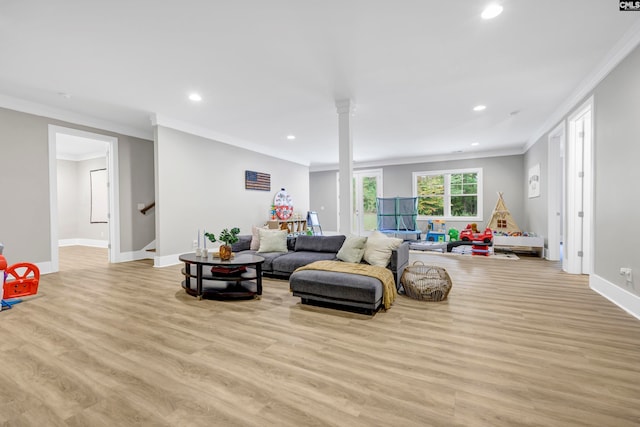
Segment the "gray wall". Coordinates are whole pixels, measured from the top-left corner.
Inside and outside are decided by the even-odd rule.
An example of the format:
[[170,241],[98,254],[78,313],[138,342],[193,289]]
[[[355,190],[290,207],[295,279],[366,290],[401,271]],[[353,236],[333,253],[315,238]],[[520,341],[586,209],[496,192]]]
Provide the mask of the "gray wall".
[[[251,234],[252,225],[262,225],[269,219],[270,207],[277,191],[283,186],[293,198],[295,212],[305,216],[309,206],[309,174],[308,167],[158,125],[155,131],[156,161],[157,256],[171,258],[178,254],[192,251],[192,242],[196,239],[198,227],[217,234],[224,228],[239,227],[242,234]],[[271,191],[245,190],[245,169],[271,174]],[[160,259],[160,264],[172,263],[172,259]]]
[[[548,149],[547,138],[546,136],[528,150],[524,157],[522,191],[525,210],[524,213],[525,217],[523,223],[527,228],[522,230],[533,231],[545,237],[545,247],[547,243],[548,217],[548,190],[547,186],[548,164]],[[528,170],[536,164],[540,164],[540,197],[528,198]]]
[[[640,179],[640,169],[637,162],[640,157],[640,121],[637,116],[640,111],[640,81],[637,77],[640,72],[640,48],[635,48],[588,96],[594,96],[594,144],[593,148],[594,168],[594,234],[593,238],[594,274],[640,297],[640,259],[636,245],[640,238],[640,228],[635,226],[640,210],[640,200],[638,186]],[[548,201],[544,195],[546,187],[548,132],[525,154],[525,164],[541,163],[542,195],[540,199],[525,199],[525,210],[530,213],[530,220],[548,227],[546,216]],[[634,280],[630,287],[619,273],[620,267],[631,267],[634,272]],[[577,103],[576,108],[584,102],[586,98]]]
[[[3,163],[0,169],[0,187],[5,195],[0,203],[0,239],[5,245],[5,254],[11,262],[25,261],[34,262],[51,262],[49,188],[48,124],[52,124],[117,137],[119,149],[118,161],[122,165],[130,161],[130,169],[149,160],[142,158],[124,159],[129,153],[153,158],[153,142],[102,130],[6,109],[0,107],[0,155]],[[121,167],[119,175],[120,207],[121,228],[120,235],[122,252],[143,249],[132,245],[136,238],[124,233],[154,235],[154,224],[148,224],[149,231],[131,226],[131,212],[126,200],[132,188],[140,186],[141,182],[132,183],[132,174],[127,172],[127,167]],[[136,177],[137,181],[145,180],[153,183],[153,170],[143,176]],[[137,147],[130,151],[127,147]],[[138,150],[140,145],[147,147]],[[154,197],[152,191],[148,198]]]
[[136,206],[141,203],[147,206],[155,200],[154,151],[154,144],[150,141],[139,141],[135,143],[119,143],[118,151],[119,165],[119,177],[120,181],[119,192],[120,222],[120,243],[122,252],[140,250],[155,240],[156,210],[153,208],[143,215]]
[[106,157],[80,161],[57,160],[58,194],[58,207],[59,239],[75,239],[108,240],[108,223],[90,223],[91,203],[90,176],[90,170],[102,169],[106,168]]
[[[485,158],[385,166],[381,168],[383,172],[383,197],[412,197],[412,172],[473,168],[483,168],[483,221],[479,223],[480,228],[487,225],[498,198],[497,192],[503,192],[505,201],[512,215],[522,230],[535,231],[527,229],[528,225],[524,211],[522,190],[525,177],[522,155]],[[337,210],[336,200],[337,196],[336,179],[335,171],[310,172],[311,200],[311,207],[320,213],[323,229],[335,231],[335,228],[328,228],[336,222]],[[447,221],[447,227],[461,229],[467,226],[467,222]],[[422,230],[427,229],[426,221],[418,221]],[[326,210],[319,210],[323,205]]]
[[59,239],[73,239],[77,238],[78,204],[77,171],[77,162],[68,160],[57,160],[57,180],[58,202],[58,229]]
[[317,212],[319,221],[323,231],[338,231],[338,221],[337,214],[338,210],[337,191],[337,171],[310,172],[310,210]]
[[[595,224],[594,247],[595,259],[594,269],[597,275],[640,296],[640,255],[636,246],[640,238],[640,229],[637,225],[640,211],[640,168],[638,164],[640,157],[640,69],[640,48],[636,48],[619,66],[610,73],[596,89],[594,95],[594,109],[595,145],[594,149],[595,169],[595,209],[594,214]],[[628,288],[619,272],[620,267],[631,267],[634,272],[634,286]]]

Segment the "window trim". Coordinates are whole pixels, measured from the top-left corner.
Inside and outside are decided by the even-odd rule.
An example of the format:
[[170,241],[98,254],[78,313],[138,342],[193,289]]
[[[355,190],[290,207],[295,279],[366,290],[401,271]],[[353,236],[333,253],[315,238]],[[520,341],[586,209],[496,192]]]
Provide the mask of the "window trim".
[[[417,178],[423,176],[444,175],[445,179],[445,192],[444,196],[445,200],[445,215],[439,216],[418,215],[418,220],[424,220],[437,219],[449,221],[474,221],[479,222],[483,221],[483,168],[467,168],[465,169],[433,170],[434,171],[417,171],[412,173],[412,192],[414,197],[420,197],[417,193]],[[451,216],[451,198],[450,175],[463,173],[477,173],[477,216]]]

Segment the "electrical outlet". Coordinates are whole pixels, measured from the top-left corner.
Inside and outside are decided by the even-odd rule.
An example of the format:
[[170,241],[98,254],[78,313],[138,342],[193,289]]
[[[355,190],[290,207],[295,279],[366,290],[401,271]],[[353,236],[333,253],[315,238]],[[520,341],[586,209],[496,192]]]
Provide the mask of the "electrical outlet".
[[193,240],[192,245],[193,248],[197,248],[198,246],[198,242],[197,240]]
[[141,210],[145,208],[145,204],[143,203],[138,203],[137,205],[137,209],[140,210]]
[[627,268],[621,267],[623,268],[620,268],[619,274],[625,277],[625,280],[628,282],[632,282],[632,270],[631,268]]

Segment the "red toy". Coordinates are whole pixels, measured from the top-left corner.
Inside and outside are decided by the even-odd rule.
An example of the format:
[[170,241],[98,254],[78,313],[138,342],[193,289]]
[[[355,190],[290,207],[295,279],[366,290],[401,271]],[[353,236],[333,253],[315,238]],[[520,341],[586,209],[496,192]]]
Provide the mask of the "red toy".
[[38,267],[30,263],[17,263],[8,267],[4,256],[0,254],[0,272],[3,285],[3,299],[7,299],[33,295],[37,294],[40,274]]
[[459,236],[462,241],[481,241],[485,243],[490,243],[493,237],[493,233],[490,228],[486,228],[483,233],[477,230],[477,226],[474,222],[473,224],[468,224],[466,228],[460,232],[460,236]]

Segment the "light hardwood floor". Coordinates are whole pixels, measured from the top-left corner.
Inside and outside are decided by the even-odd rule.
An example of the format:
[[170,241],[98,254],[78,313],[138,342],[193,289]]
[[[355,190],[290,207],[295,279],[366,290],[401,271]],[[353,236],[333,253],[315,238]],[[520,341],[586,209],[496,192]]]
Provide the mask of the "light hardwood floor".
[[589,289],[586,277],[563,274],[557,264],[534,258],[513,260],[427,255],[428,262],[446,267],[455,282],[447,302],[427,303],[400,296],[390,311],[368,316],[302,305],[289,293],[287,281],[266,280],[261,300],[226,302],[193,299],[180,288],[180,266],[156,269],[149,260],[109,265],[104,250],[73,247],[61,249],[61,272],[42,276],[39,293],[0,315],[0,425],[14,426],[476,426],[640,426],[640,322]]

